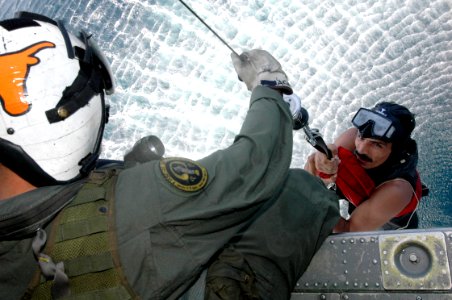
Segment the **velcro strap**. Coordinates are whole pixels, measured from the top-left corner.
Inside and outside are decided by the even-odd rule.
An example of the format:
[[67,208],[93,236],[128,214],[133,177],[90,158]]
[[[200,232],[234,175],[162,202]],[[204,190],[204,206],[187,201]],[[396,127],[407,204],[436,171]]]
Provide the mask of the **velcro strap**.
[[95,201],[105,199],[106,193],[105,189],[102,187],[98,187],[88,186],[88,184],[86,184],[79,192],[73,201],[70,205],[71,206],[75,206],[77,205]]
[[58,242],[63,240],[67,240],[89,235],[95,233],[106,231],[108,230],[108,220],[106,215],[102,216],[95,216],[87,219],[83,219],[79,221],[70,222],[63,224],[59,226],[57,235],[56,240]]
[[64,262],[65,270],[66,274],[70,277],[78,276],[84,274],[103,271],[114,268],[114,263],[110,252],[104,252],[106,253],[95,254],[97,255],[78,257],[71,260],[67,260]]

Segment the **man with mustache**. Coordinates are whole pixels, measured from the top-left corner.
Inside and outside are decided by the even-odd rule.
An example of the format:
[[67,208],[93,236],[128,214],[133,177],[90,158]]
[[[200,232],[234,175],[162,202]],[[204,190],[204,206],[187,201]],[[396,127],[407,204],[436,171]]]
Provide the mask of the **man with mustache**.
[[415,125],[414,115],[405,107],[391,102],[384,102],[377,104],[373,109],[360,108],[351,121],[354,127],[347,130],[338,137],[334,144],[328,145],[334,156],[330,161],[323,153],[317,152],[309,156],[305,169],[323,179],[325,183],[336,190],[337,194],[347,201],[340,201],[345,204],[343,216],[335,228],[335,232],[383,230],[406,228],[417,228],[418,222],[417,211],[423,188],[419,175],[416,170],[418,155],[416,142],[410,137]]

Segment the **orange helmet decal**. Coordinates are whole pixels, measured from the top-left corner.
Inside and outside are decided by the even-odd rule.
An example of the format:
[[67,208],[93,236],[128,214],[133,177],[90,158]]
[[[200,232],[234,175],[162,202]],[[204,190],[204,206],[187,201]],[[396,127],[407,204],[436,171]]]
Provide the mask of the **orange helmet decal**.
[[25,101],[26,91],[26,82],[30,67],[36,65],[41,61],[33,55],[46,48],[54,48],[56,45],[50,42],[43,41],[27,47],[16,52],[8,53],[0,55],[0,99],[3,108],[10,116],[18,116],[27,112],[31,105]]

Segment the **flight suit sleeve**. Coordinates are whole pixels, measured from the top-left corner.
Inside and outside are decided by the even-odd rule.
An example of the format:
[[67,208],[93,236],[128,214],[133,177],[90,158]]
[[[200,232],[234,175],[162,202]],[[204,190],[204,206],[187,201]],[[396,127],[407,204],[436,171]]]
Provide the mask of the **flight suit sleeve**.
[[[161,202],[162,212],[166,221],[189,217],[198,218],[210,218],[255,205],[271,197],[280,187],[288,172],[292,154],[292,119],[287,105],[277,91],[259,85],[252,93],[249,110],[239,133],[230,147],[217,151],[197,162],[207,170],[208,184],[198,192],[190,193],[181,193],[163,181],[161,186],[167,186],[167,191],[162,192],[181,195],[184,199],[197,198],[190,201],[176,200],[177,204],[166,201]],[[178,212],[172,208],[177,207]]]
[[[167,158],[157,161],[153,161],[122,171],[119,176],[116,188],[116,226],[121,260],[124,264],[124,272],[134,289],[140,291],[143,298],[172,299],[182,293],[193,282],[212,256],[239,231],[249,224],[258,209],[280,190],[289,169],[292,153],[292,120],[288,106],[283,100],[281,94],[267,87],[258,86],[252,93],[249,110],[239,133],[230,147],[217,151],[198,161],[192,161],[182,158],[172,161]],[[199,181],[193,185],[182,180],[190,174]]]

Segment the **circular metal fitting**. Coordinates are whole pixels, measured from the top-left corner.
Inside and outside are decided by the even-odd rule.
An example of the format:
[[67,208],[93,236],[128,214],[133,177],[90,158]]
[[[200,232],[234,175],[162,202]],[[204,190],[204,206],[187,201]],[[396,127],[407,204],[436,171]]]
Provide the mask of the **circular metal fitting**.
[[69,113],[67,109],[63,107],[59,107],[57,111],[58,116],[62,119],[64,119],[68,117],[69,115]]
[[430,270],[432,266],[432,257],[430,253],[427,248],[420,244],[414,243],[410,243],[405,245],[405,247],[399,249],[395,254],[395,263],[400,272],[405,275],[411,277],[421,277],[426,275]]

